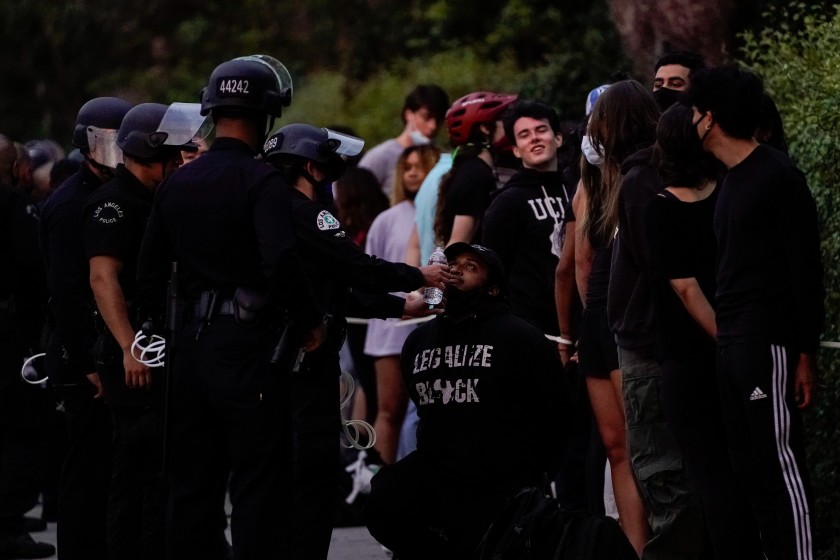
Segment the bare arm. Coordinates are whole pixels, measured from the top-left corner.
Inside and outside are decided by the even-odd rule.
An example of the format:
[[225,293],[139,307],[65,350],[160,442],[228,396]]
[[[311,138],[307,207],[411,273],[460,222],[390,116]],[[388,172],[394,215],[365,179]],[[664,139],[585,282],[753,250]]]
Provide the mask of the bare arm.
[[697,278],[682,278],[678,279],[671,279],[669,283],[690,315],[712,339],[716,339],[716,330],[715,313],[711,305],[703,293],[696,279]]
[[[575,237],[576,221],[571,221],[565,224],[566,231],[564,242],[555,272],[555,282],[554,287],[557,316],[561,338],[571,340],[572,307],[574,299],[574,292],[576,288],[575,273]],[[564,364],[569,360],[568,351],[570,345],[558,342],[558,349]]]
[[802,353],[800,357],[795,373],[795,397],[798,408],[803,409],[807,408],[812,404],[814,397],[814,392],[816,381],[816,362],[813,355]]
[[448,246],[456,242],[464,242],[469,243],[474,238],[479,226],[479,222],[474,216],[464,215],[456,215],[453,224],[451,234],[446,246]]
[[[584,305],[586,301],[586,293],[588,285],[588,280],[594,256],[594,251],[585,232],[582,227],[575,227],[575,245],[574,249],[575,275],[579,295]],[[586,214],[586,204],[587,198],[581,181],[579,182],[577,190],[572,202],[575,215],[577,220],[576,224],[582,224]]]
[[416,224],[415,224],[408,242],[404,259],[404,262],[412,266],[419,267],[421,264],[421,254],[419,238]]
[[151,382],[151,372],[149,368],[135,360],[131,355],[131,346],[134,340],[135,333],[128,317],[128,310],[122,289],[119,282],[119,274],[122,269],[122,262],[110,256],[95,256],[90,259],[90,282],[97,306],[109,330],[123,351],[123,363],[126,385],[131,388],[144,388],[149,386]]

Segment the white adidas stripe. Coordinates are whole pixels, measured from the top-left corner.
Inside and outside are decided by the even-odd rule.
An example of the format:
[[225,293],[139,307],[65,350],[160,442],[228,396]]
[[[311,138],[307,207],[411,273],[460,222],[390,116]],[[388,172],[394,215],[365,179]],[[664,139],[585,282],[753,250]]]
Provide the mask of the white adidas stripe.
[[803,482],[799,469],[790,446],[790,429],[791,425],[790,412],[785,401],[788,371],[787,366],[786,351],[784,347],[772,344],[771,349],[773,360],[773,403],[776,443],[783,476],[790,498],[794,524],[798,560],[813,560],[810,515]]

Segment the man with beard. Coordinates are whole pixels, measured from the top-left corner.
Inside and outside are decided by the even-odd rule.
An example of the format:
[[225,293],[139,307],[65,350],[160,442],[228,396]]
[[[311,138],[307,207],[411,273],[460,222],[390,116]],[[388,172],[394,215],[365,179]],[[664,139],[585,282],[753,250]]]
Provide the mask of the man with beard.
[[372,489],[364,512],[370,534],[402,560],[417,558],[465,558],[471,555],[489,524],[519,488],[540,484],[546,473],[552,474],[565,438],[566,391],[562,384],[558,354],[541,332],[511,313],[504,271],[498,254],[482,246],[455,242],[445,250],[455,281],[446,289],[447,312],[412,332],[402,349],[401,370],[410,397],[417,407],[420,420],[417,450],[392,466],[382,468],[372,480]]

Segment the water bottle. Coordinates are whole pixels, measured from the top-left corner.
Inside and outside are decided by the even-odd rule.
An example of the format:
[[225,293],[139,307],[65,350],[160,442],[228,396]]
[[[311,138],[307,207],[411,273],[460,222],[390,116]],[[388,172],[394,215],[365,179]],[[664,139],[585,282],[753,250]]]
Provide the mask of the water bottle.
[[[430,306],[438,305],[442,302],[443,296],[443,291],[437,287],[426,287],[424,290],[424,302]],[[446,265],[448,264],[448,260],[445,255],[442,247],[436,247],[429,260],[429,265],[441,264]]]

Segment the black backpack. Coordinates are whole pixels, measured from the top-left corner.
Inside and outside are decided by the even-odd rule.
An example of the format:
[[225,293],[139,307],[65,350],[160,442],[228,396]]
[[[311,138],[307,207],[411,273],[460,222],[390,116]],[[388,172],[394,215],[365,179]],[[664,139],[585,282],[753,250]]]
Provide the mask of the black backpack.
[[610,517],[596,515],[583,511],[564,511],[557,501],[537,487],[529,487],[520,491],[493,522],[480,543],[476,558],[480,560],[638,560],[638,557],[617,522]]

